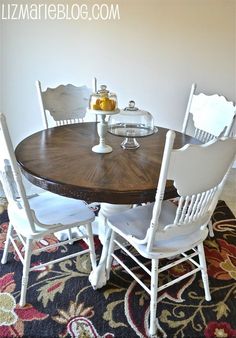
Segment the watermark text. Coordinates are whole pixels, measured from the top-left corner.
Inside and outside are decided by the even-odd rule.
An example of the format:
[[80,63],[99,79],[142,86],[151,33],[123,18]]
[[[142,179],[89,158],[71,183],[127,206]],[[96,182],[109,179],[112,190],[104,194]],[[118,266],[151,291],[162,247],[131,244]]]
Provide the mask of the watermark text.
[[2,4],[1,9],[1,19],[4,20],[76,20],[74,21],[85,20],[94,21],[101,20],[103,21],[120,20],[119,4],[105,4],[107,3],[99,4],[95,3],[91,5],[75,3],[71,4],[64,4],[60,3],[54,4],[50,3],[44,4],[34,4],[36,3],[26,4],[13,3],[9,4]]

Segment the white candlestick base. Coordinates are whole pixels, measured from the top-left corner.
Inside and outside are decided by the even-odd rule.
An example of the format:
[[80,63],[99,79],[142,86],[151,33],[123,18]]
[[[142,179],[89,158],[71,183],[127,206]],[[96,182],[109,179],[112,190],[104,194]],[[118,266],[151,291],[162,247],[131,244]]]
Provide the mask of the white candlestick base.
[[97,144],[99,145],[96,145],[92,147],[92,151],[98,153],[108,153],[112,152],[112,147],[108,145],[103,145]]

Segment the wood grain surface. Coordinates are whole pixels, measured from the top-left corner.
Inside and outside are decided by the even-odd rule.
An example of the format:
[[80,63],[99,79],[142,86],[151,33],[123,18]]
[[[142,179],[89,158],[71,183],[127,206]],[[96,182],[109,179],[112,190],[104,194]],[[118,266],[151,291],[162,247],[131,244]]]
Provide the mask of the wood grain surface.
[[[106,143],[112,146],[113,150],[110,154],[100,154],[92,152],[92,147],[98,143],[96,124],[92,122],[67,125],[48,129],[36,133],[26,138],[17,146],[15,151],[18,162],[21,166],[23,174],[34,184],[46,190],[65,196],[85,200],[89,202],[96,201],[117,204],[132,204],[153,201],[158,180],[167,129],[158,128],[158,132],[150,136],[139,139],[140,148],[133,150],[125,150],[119,145],[124,139],[107,133]],[[195,139],[177,132],[174,147],[179,148],[188,143],[199,143]],[[165,197],[170,198],[176,194],[170,181],[168,182]]]

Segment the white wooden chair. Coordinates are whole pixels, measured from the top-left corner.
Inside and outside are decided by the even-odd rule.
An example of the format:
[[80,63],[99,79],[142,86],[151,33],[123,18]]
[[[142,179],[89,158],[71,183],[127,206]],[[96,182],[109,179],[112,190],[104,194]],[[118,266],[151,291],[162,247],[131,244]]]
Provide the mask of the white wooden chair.
[[[213,206],[214,198],[224,181],[225,176],[233,161],[236,153],[236,139],[230,138],[223,140],[212,141],[203,145],[187,145],[177,150],[172,149],[175,136],[174,131],[168,131],[158,186],[154,203],[134,208],[119,214],[109,217],[108,224],[112,231],[107,263],[107,274],[109,278],[112,257],[148,292],[151,298],[150,303],[150,335],[155,337],[156,327],[157,292],[201,270],[206,300],[211,301],[203,243],[208,233],[207,225],[213,212]],[[193,270],[176,279],[158,287],[158,274],[186,260],[190,260],[195,266]],[[150,288],[144,284],[124,262],[120,260],[114,252],[114,245],[118,246],[151,276]],[[172,180],[180,196],[178,206],[167,200],[163,201],[164,192],[167,179]],[[124,238],[136,249],[141,256],[151,260],[151,270],[145,265],[125,247],[120,243],[118,235]],[[159,259],[164,258],[174,258],[177,254],[177,260],[159,268]],[[199,257],[199,262],[194,259],[195,255]]]
[[36,85],[42,117],[46,130],[50,125],[50,120],[56,124],[56,126],[81,122],[83,122],[84,118],[86,114],[86,109],[88,108],[91,91],[87,86],[83,86],[77,87],[71,84],[64,85],[60,85],[55,88],[48,88],[43,92],[40,81],[36,81]]
[[[23,270],[20,300],[20,306],[24,306],[26,302],[26,293],[29,272],[49,264],[58,262],[86,253],[90,253],[92,268],[96,268],[96,260],[91,223],[94,219],[94,213],[81,201],[60,196],[49,192],[45,192],[39,195],[35,195],[31,198],[27,198],[20,170],[17,164],[5,117],[1,112],[0,115],[0,139],[1,143],[0,164],[0,176],[8,203],[9,224],[5,246],[1,262],[4,265],[7,261],[8,248],[11,242],[23,264]],[[50,245],[51,248],[70,243],[82,238],[87,243],[89,248],[36,266],[30,267],[31,255],[48,249],[49,247],[33,250],[33,241],[41,241],[45,235],[52,234],[61,230],[70,229],[75,226],[81,228],[80,238],[72,239],[62,242]],[[24,255],[19,250],[16,243],[16,239],[20,239],[24,247]]]
[[[232,129],[235,122],[236,111],[236,107],[233,102],[227,101],[224,96],[220,96],[216,94],[212,95],[206,95],[202,93],[196,94],[196,85],[197,84],[193,83],[191,89],[187,107],[185,115],[182,129],[182,133],[190,134],[204,143],[209,141],[223,136],[227,137],[231,136]],[[214,238],[214,234],[212,226],[212,222],[210,220],[209,225],[210,236]],[[216,206],[218,198],[215,198],[215,205]],[[219,195],[221,193],[219,190]]]
[[202,93],[196,94],[196,84],[192,84],[191,90],[185,115],[182,128],[182,133],[190,134],[204,143],[209,141],[209,140],[223,136],[229,137],[231,133],[234,122],[236,114],[236,107],[233,102],[227,101],[224,96],[220,96],[216,94],[212,95],[206,95]]
[[[64,125],[84,122],[86,116],[87,120],[92,121],[97,121],[97,115],[90,114],[88,118],[86,115],[86,111],[89,105],[90,94],[93,92],[86,86],[82,86],[78,87],[71,84],[64,85],[60,85],[55,88],[47,88],[44,92],[42,89],[41,82],[36,80],[36,86],[43,122],[46,129],[53,125],[58,126]],[[67,237],[70,239],[77,234],[77,229],[73,227],[72,232],[64,231],[58,233],[57,236],[58,240],[64,239]],[[96,91],[97,89],[97,79],[93,77],[93,90]],[[99,204],[95,202],[90,204],[90,206],[96,206]]]

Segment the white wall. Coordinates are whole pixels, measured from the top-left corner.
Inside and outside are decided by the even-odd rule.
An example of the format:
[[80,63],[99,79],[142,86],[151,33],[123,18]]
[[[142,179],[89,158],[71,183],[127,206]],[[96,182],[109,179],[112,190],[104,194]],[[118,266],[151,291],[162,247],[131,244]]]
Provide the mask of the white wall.
[[[84,0],[79,3],[119,3],[120,21],[46,21],[16,21],[6,20],[2,21],[2,57],[1,61],[2,103],[1,110],[6,113],[14,144],[16,144],[23,138],[35,131],[43,128],[34,84],[36,79],[40,79],[45,86],[55,86],[60,83],[90,84],[93,76],[98,78],[99,83],[107,84],[111,90],[117,93],[120,107],[125,107],[130,99],[134,99],[138,107],[148,110],[154,115],[157,124],[180,130],[192,81],[198,84],[199,89],[207,93],[221,93],[234,102],[236,97],[236,2],[232,0],[150,0],[90,1]],[[62,2],[70,4],[77,1],[67,0]]]

